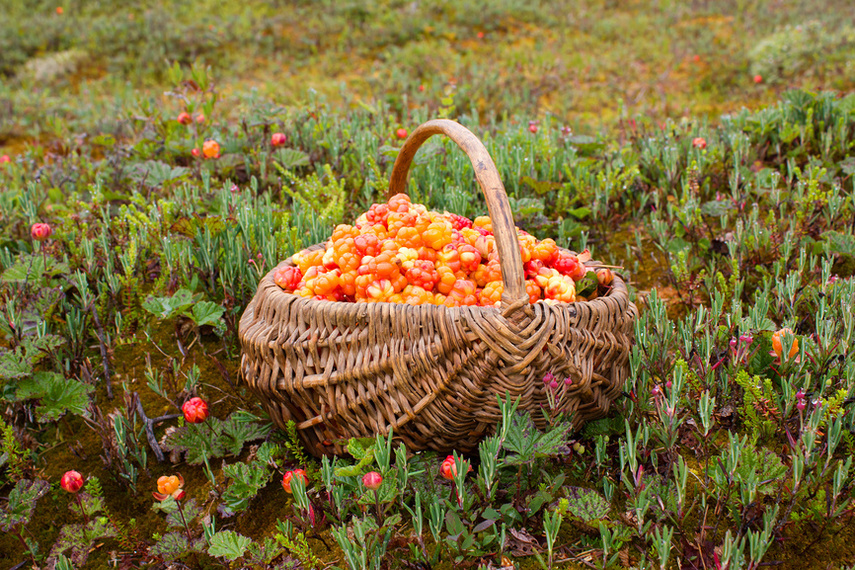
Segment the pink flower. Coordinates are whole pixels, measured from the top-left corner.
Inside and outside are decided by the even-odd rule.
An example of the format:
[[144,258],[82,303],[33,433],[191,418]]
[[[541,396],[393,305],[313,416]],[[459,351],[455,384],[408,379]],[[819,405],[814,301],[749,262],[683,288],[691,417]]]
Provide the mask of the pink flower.
[[692,143],[693,147],[701,149],[705,149],[707,145],[707,143],[705,139],[701,137],[697,137],[693,139]]
[[52,229],[50,225],[46,223],[34,223],[31,228],[31,237],[35,240],[41,242],[46,240],[50,237],[52,233]]
[[77,493],[82,487],[84,482],[80,473],[71,469],[62,476],[60,483],[61,488],[70,493]]
[[185,419],[189,423],[201,423],[205,421],[209,415],[207,402],[198,397],[194,397],[183,404],[182,409]]
[[375,471],[372,471],[365,474],[362,479],[363,483],[365,487],[371,490],[377,490],[381,486],[383,479],[379,473]]

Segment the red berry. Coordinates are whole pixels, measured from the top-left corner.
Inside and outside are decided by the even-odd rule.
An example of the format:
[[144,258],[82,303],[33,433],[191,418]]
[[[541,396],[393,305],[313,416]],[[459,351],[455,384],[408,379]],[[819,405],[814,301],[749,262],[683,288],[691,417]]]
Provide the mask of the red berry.
[[362,479],[364,486],[368,489],[376,491],[381,486],[383,479],[379,473],[375,471],[372,471],[365,474]]
[[192,119],[189,113],[185,112],[181,112],[178,116],[176,121],[183,125],[188,125],[192,123]]
[[71,469],[63,475],[60,482],[60,486],[66,491],[72,493],[77,493],[82,487],[84,482],[80,473]]
[[763,81],[763,77],[759,74],[758,74],[753,77],[753,80],[756,85],[757,84],[761,83]]
[[11,157],[10,159],[9,155],[3,155],[1,156],[0,157],[0,164],[6,163],[10,163],[11,161]]
[[183,404],[182,408],[185,419],[188,423],[202,423],[208,418],[208,406],[205,401],[198,397],[194,397]]
[[396,135],[398,139],[404,139],[408,136],[408,132],[405,128],[400,128],[396,130]]
[[272,146],[276,147],[284,145],[287,141],[287,137],[284,133],[278,132],[273,134],[271,138],[271,142]]
[[35,240],[40,242],[44,241],[48,239],[52,233],[52,229],[50,225],[46,223],[34,223],[31,228],[31,237]]
[[285,472],[284,477],[283,475],[282,485],[285,491],[292,494],[292,488],[291,484],[293,479],[298,478],[302,480],[305,485],[308,481],[307,476],[305,470],[301,469],[297,469]]
[[697,137],[693,139],[692,143],[693,147],[701,149],[705,149],[707,145],[707,143],[705,139],[701,137]]

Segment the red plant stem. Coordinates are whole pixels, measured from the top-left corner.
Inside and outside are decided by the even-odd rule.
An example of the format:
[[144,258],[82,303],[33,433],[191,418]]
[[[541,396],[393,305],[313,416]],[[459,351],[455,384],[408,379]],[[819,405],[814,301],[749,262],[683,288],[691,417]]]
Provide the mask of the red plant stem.
[[179,500],[176,500],[177,507],[188,538],[188,547],[192,540],[192,536],[189,527],[186,522],[185,515],[184,517],[183,509]]
[[88,524],[89,520],[88,514],[86,512],[82,504],[82,501],[79,494],[75,493],[75,498],[84,517],[86,523]]
[[37,565],[37,560],[18,529],[16,528],[13,533],[19,540],[23,546],[25,553],[29,553],[34,565]]
[[374,491],[375,503],[376,515],[378,527],[382,526],[380,506],[379,499],[379,490],[375,489]]

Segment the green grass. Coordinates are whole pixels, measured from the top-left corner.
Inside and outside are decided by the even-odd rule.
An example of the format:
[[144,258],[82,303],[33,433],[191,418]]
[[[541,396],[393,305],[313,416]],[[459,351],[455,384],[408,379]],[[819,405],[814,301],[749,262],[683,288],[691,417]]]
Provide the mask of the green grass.
[[[365,8],[359,2],[159,2],[155,5],[86,1],[65,5],[14,0],[0,25],[0,156],[0,249],[0,567],[41,564],[63,552],[80,568],[182,564],[192,567],[314,567],[349,567],[342,548],[387,554],[385,567],[496,567],[504,554],[520,568],[548,566],[547,533],[554,544],[555,567],[713,568],[732,554],[730,568],[853,568],[855,368],[851,358],[855,296],[855,94],[855,35],[851,2],[661,2],[655,3],[385,2]],[[558,427],[540,439],[539,453],[525,449],[526,419],[509,417],[505,441],[488,441],[453,486],[439,475],[441,455],[384,456],[385,442],[353,442],[353,456],[323,463],[305,458],[296,434],[272,430],[254,395],[239,381],[238,321],[267,270],[383,199],[400,142],[394,132],[440,116],[459,120],[483,140],[501,173],[519,227],[622,268],[639,309],[629,380],[608,417],[571,434]],[[416,157],[408,189],[415,202],[473,217],[486,211],[466,157],[450,142],[432,138]],[[174,503],[152,501],[158,477],[178,472],[185,478],[184,525]],[[172,416],[191,394],[207,399],[212,418],[193,427]],[[152,428],[178,464],[156,461],[136,400],[149,418],[167,416]],[[787,327],[799,344],[797,359],[772,355],[772,332]],[[90,480],[81,505],[57,485],[69,468]],[[287,495],[279,483],[284,471],[306,468],[309,494]],[[359,482],[367,470],[382,471],[381,511]],[[191,153],[212,138],[222,146],[220,159],[200,160]],[[49,222],[54,234],[44,243],[32,241],[30,227]],[[186,127],[175,120],[184,109],[206,120]],[[288,134],[284,149],[271,148],[272,132]]]

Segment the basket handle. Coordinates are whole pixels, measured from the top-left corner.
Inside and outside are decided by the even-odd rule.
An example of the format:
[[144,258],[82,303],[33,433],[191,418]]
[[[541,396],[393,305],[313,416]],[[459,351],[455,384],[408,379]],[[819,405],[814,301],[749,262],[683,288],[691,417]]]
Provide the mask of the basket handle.
[[389,187],[388,196],[400,193],[406,193],[408,172],[415,153],[428,138],[435,134],[444,134],[456,143],[468,156],[474,169],[476,178],[485,196],[496,242],[502,273],[503,289],[502,302],[506,311],[513,311],[529,304],[529,298],[525,288],[522,263],[515,226],[507,195],[495,164],[482,143],[471,131],[457,122],[445,119],[436,119],[424,123],[412,132],[403,145],[394,164]]

